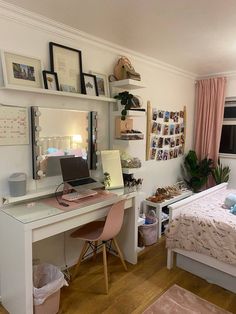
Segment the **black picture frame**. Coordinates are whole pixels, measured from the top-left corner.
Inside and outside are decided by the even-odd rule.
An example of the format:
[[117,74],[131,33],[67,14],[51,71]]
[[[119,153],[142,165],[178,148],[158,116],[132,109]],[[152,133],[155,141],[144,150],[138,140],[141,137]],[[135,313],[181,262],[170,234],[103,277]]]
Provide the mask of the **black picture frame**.
[[92,96],[99,96],[97,83],[96,76],[92,74],[86,73],[82,73],[82,92],[85,94]]
[[[45,89],[54,90],[60,91],[59,90],[59,85],[57,73],[55,72],[44,70],[42,71],[44,84]],[[51,87],[50,84],[50,80],[47,78],[52,77],[54,78],[54,84],[51,84]]]
[[82,85],[82,54],[80,50],[76,49],[53,42],[49,42],[49,47],[50,61],[51,71],[56,72],[58,76],[59,88],[62,91],[73,92],[78,93],[82,93],[83,86]]

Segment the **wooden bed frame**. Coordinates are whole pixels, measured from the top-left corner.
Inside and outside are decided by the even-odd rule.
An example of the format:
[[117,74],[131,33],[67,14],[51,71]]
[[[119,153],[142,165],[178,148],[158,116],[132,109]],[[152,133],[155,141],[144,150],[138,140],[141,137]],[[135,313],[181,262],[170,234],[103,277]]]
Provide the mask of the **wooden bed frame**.
[[[205,279],[209,282],[216,284],[236,293],[236,266],[225,263],[218,260],[212,257],[202,254],[191,251],[187,251],[182,249],[167,249],[167,268],[170,269],[173,267],[174,258],[174,254],[176,254],[176,262],[177,266],[188,271]],[[224,183],[199,193],[191,196],[183,200],[173,204],[169,205],[170,221],[178,215],[181,211],[182,206],[190,203],[207,195],[224,190],[227,188],[227,183]]]

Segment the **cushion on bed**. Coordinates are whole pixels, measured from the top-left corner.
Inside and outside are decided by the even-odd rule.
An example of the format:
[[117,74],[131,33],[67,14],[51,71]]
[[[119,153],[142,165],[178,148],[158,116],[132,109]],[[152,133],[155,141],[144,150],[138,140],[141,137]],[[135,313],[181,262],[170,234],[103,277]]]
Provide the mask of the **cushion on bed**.
[[236,204],[236,194],[231,193],[230,195],[229,193],[225,199],[224,203],[224,207],[228,208],[229,209]]
[[230,209],[230,213],[234,214],[235,216],[236,214],[236,205],[232,206]]

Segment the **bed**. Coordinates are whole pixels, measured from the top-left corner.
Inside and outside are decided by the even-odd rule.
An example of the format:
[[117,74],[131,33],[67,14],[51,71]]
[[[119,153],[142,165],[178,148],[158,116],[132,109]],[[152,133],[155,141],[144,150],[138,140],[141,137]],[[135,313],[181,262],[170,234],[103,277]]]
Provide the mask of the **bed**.
[[227,182],[207,190],[193,195],[188,198],[173,204],[169,206],[170,222],[166,234],[167,260],[167,269],[173,268],[174,255],[176,254],[176,262],[177,266],[193,273],[205,279],[209,282],[214,283],[236,293],[236,215],[231,214],[228,210],[222,207],[226,196],[231,193],[236,193],[236,190],[231,190],[227,189]]

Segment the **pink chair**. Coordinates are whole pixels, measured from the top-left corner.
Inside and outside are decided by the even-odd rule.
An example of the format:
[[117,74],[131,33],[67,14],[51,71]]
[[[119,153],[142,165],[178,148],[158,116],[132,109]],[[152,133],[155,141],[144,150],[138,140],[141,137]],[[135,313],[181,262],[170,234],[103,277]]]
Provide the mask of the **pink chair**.
[[124,208],[125,200],[121,200],[111,206],[105,221],[94,221],[87,224],[78,229],[71,234],[71,237],[80,239],[85,241],[85,242],[73,274],[72,279],[76,276],[79,267],[84,256],[88,252],[89,247],[93,249],[93,255],[95,259],[98,246],[98,241],[102,242],[101,244],[103,252],[104,275],[105,279],[105,285],[106,293],[108,293],[108,279],[107,268],[106,245],[109,240],[113,241],[115,247],[126,272],[127,268],[122,253],[119,247],[115,238],[120,231],[123,222],[124,212]]

